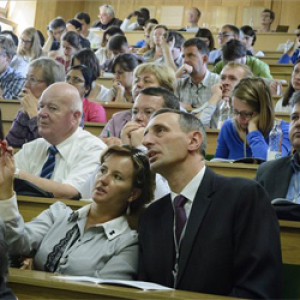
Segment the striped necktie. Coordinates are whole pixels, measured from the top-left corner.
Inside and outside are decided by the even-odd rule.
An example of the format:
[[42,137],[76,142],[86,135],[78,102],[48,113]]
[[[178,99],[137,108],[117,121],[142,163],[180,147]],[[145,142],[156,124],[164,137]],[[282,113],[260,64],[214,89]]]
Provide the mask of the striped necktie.
[[48,179],[50,179],[54,171],[55,165],[55,155],[59,152],[56,147],[52,145],[52,146],[49,147],[48,151],[49,153],[48,158],[44,165],[43,166],[40,177]]

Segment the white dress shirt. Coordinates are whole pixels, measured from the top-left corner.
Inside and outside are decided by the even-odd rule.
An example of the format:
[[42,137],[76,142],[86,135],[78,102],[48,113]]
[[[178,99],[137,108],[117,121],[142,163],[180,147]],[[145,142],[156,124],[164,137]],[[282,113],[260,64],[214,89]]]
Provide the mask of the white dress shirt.
[[[95,170],[100,160],[100,156],[103,150],[107,147],[100,139],[79,127],[76,132],[64,141],[56,146],[59,152],[56,156],[55,168],[53,173],[51,179],[58,182],[71,185],[79,191],[86,180]],[[22,148],[15,156],[15,164],[17,168],[33,175],[40,176],[42,168],[48,157],[48,150],[51,145],[44,138],[40,138],[28,143],[24,144]]]

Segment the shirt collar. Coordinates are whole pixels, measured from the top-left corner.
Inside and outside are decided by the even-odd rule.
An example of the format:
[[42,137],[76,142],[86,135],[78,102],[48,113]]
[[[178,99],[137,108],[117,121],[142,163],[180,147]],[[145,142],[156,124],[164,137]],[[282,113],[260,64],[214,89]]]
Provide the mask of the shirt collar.
[[[119,217],[104,223],[99,223],[94,226],[95,227],[103,228],[108,240],[113,240],[127,230],[129,227],[126,216],[121,216]],[[70,216],[69,221],[79,221],[85,218],[87,218],[92,204],[89,204],[84,206],[76,211],[72,212]]]
[[199,89],[202,86],[207,87],[209,84],[210,75],[210,71],[207,69],[204,77],[202,81],[198,84],[193,83],[191,77],[189,77],[189,80],[191,85],[196,85]]
[[[55,145],[57,149],[58,150],[60,155],[65,159],[66,159],[70,152],[70,148],[69,144],[75,139],[77,139],[78,135],[83,129],[80,127],[78,127],[76,131],[69,137],[59,144],[57,145]],[[50,145],[52,144],[48,143],[50,147]]]
[[206,168],[205,164],[204,166],[193,178],[183,189],[179,194],[175,193],[176,192],[171,191],[171,198],[173,203],[174,199],[174,198],[180,194],[181,195],[188,199],[188,201],[193,202],[199,187],[203,179],[203,178]]

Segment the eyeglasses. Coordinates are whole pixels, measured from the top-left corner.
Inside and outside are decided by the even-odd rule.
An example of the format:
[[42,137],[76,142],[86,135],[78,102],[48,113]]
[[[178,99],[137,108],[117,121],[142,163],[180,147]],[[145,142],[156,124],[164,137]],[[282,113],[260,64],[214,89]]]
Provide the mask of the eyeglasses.
[[234,34],[226,33],[221,33],[217,34],[218,39],[219,38],[226,37],[234,36]]
[[233,111],[234,116],[238,117],[236,116],[240,115],[241,118],[246,119],[251,119],[254,113],[255,112],[240,112],[235,109]]
[[22,39],[24,38],[20,38],[20,41],[25,44],[31,44],[32,42],[33,41],[29,41]]
[[27,82],[31,85],[35,85],[39,83],[43,83],[45,82],[44,80],[40,80],[34,77],[26,77],[25,81],[26,79],[26,83]]
[[82,83],[86,82],[84,80],[79,78],[80,77],[76,77],[66,76],[65,79],[65,81],[69,83],[70,82],[74,84]]

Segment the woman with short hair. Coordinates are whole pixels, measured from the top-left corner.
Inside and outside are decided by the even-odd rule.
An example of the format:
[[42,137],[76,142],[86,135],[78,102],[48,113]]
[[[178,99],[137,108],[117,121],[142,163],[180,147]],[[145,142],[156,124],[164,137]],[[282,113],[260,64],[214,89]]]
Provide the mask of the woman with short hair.
[[64,81],[65,73],[63,66],[57,62],[50,58],[42,57],[31,62],[29,66],[24,86],[19,96],[20,102],[22,107],[17,113],[10,129],[6,136],[9,145],[13,147],[20,148],[23,144],[40,137],[37,126],[37,114],[38,112],[37,103],[43,92],[47,87],[56,82],[60,82]]

